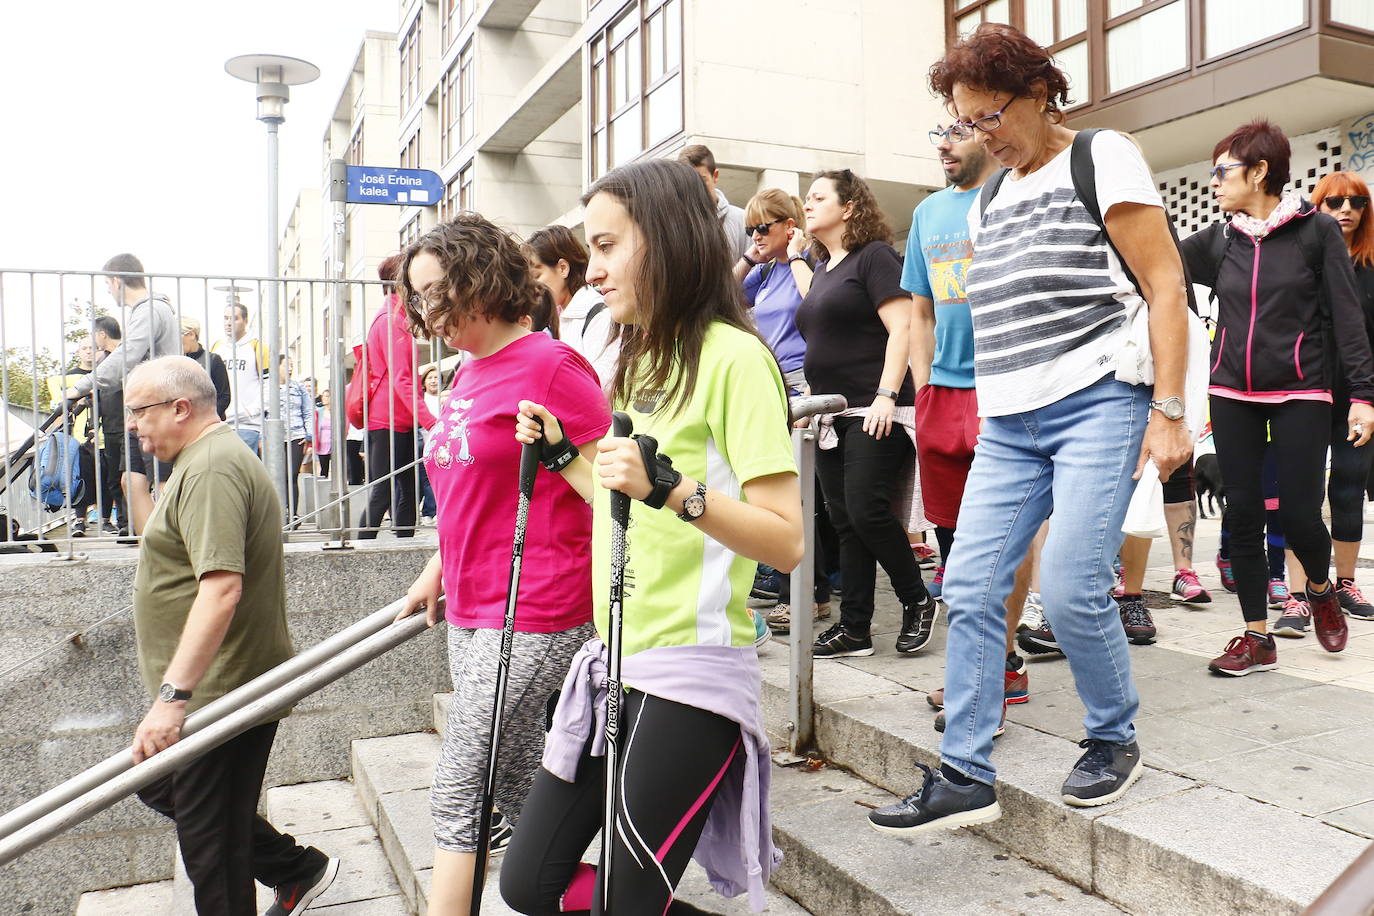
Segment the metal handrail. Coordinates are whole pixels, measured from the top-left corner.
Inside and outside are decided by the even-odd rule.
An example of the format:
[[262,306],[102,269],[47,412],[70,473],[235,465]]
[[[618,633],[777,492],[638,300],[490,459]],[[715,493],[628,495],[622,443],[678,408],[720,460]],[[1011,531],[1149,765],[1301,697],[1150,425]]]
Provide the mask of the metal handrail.
[[401,598],[189,715],[178,743],[136,765],[126,749],[54,788],[0,818],[0,865],[3,865],[209,751],[427,629],[424,613],[393,622],[405,599]]

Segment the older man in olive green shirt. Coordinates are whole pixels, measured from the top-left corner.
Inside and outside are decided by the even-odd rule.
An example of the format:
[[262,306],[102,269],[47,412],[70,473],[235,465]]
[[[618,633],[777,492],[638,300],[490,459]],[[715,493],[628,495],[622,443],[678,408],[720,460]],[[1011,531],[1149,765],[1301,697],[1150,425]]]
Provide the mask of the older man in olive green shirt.
[[[203,366],[183,356],[168,356],[142,364],[129,375],[124,389],[127,424],[143,451],[173,465],[173,471],[144,528],[133,594],[140,673],[154,699],[133,740],[131,753],[138,762],[178,742],[186,714],[290,658],[292,650],[286,625],[279,501],[262,463],[216,415],[216,391]],[[138,793],[146,804],[175,821],[180,846],[200,916],[247,916],[256,912],[254,879],[277,890],[270,916],[299,913],[326,889],[337,873],[338,861],[279,832],[256,813],[262,782],[278,722],[274,720],[255,726]]]

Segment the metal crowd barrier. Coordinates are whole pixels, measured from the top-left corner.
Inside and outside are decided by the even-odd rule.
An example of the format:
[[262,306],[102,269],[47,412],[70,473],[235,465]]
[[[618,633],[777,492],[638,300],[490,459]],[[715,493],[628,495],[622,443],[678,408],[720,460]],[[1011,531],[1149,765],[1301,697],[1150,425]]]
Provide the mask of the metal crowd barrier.
[[[240,377],[233,373],[227,422],[240,430],[262,429],[261,453],[282,499],[285,540],[346,540],[351,534],[393,529],[395,523],[356,525],[348,498],[365,500],[370,485],[393,486],[401,476],[418,476],[421,453],[417,442],[413,461],[391,436],[373,450],[372,463],[386,468],[358,478],[358,465],[367,461],[366,434],[368,425],[394,426],[394,416],[376,418],[365,404],[363,430],[350,430],[343,411],[345,386],[355,371],[369,372],[379,355],[362,346],[375,317],[389,300],[381,281],[112,272],[0,269],[0,452],[4,455],[0,500],[0,554],[42,550],[75,560],[77,549],[127,539],[102,525],[128,529],[130,512],[120,482],[130,469],[121,404],[107,394],[82,405],[67,403],[62,393],[117,346],[146,351],[147,343],[126,335],[133,310],[144,296],[166,299],[177,324],[175,336],[184,349],[194,338],[205,351],[241,365],[252,359],[255,370]],[[52,434],[61,431],[77,440],[84,493],[62,486],[59,506],[47,506],[29,489],[35,459]],[[317,429],[333,430],[327,476],[316,452],[304,458],[297,415],[292,437],[291,401],[281,387],[288,382],[304,391],[308,411],[305,434],[318,445]],[[413,417],[424,399],[419,370],[451,355],[441,344],[416,341],[407,353],[385,353],[388,365],[409,361],[417,385],[406,395]],[[276,286],[282,354],[265,352],[273,315],[264,314]],[[236,342],[229,318],[247,312],[247,324]],[[197,338],[182,335],[180,326],[187,318],[200,326]],[[104,334],[112,319],[121,339],[114,341]],[[257,384],[240,392],[238,379],[250,376]],[[122,291],[141,282],[145,288],[126,298]],[[149,456],[149,477],[157,478]],[[84,540],[76,529],[86,523]]]

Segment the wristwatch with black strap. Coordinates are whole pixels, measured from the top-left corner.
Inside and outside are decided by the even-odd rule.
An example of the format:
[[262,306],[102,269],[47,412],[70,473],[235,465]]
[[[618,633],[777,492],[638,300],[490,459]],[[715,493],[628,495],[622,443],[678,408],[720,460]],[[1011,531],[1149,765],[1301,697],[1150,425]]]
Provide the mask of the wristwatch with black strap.
[[158,696],[159,700],[163,702],[168,702],[187,701],[192,698],[192,691],[181,689],[169,682],[165,682],[160,685]]

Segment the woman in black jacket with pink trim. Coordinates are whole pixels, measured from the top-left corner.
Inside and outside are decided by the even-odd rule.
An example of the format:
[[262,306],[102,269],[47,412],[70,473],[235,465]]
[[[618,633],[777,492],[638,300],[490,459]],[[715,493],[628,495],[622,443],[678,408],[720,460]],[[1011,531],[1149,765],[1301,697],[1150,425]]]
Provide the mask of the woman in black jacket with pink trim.
[[1290,146],[1282,131],[1263,119],[1242,126],[1216,145],[1210,185],[1221,209],[1232,217],[1184,240],[1182,248],[1194,281],[1212,287],[1218,302],[1218,322],[1211,355],[1210,407],[1217,454],[1227,489],[1233,567],[1246,628],[1209,666],[1214,673],[1236,676],[1277,667],[1276,649],[1266,624],[1268,575],[1263,540],[1265,509],[1261,488],[1261,468],[1267,441],[1276,454],[1279,471],[1279,509],[1286,541],[1303,565],[1317,639],[1328,652],[1343,650],[1349,633],[1329,575],[1332,540],[1320,516],[1335,375],[1342,371],[1349,396],[1348,436],[1359,447],[1374,435],[1374,367],[1349,255],[1337,222],[1295,194],[1281,194],[1289,179]]

